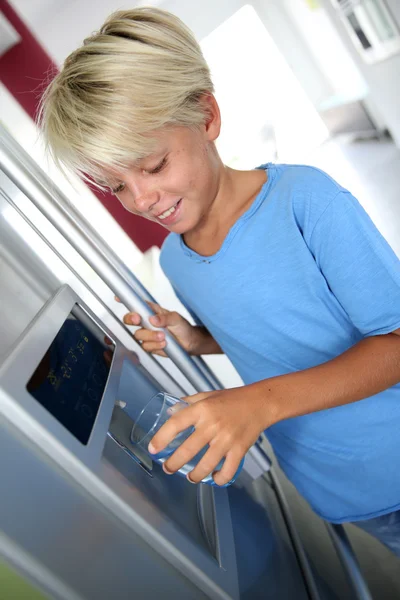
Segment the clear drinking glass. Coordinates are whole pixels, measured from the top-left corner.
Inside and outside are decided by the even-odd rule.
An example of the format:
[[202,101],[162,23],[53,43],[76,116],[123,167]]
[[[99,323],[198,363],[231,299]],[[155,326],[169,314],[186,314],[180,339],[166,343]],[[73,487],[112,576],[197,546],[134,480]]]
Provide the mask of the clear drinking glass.
[[[131,436],[132,443],[137,445],[148,454],[152,459],[161,464],[196,430],[193,426],[181,432],[158,454],[150,454],[148,451],[148,445],[152,438],[173,413],[188,406],[188,403],[181,400],[164,392],[160,392],[154,396],[150,400],[140,413],[132,429]],[[207,451],[208,444],[204,448],[177,472],[180,476],[185,476],[192,471]],[[243,458],[238,469],[233,478],[228,483],[223,486],[217,486],[213,479],[212,474],[207,475],[201,482],[218,487],[226,487],[232,484],[238,476],[245,460]],[[225,459],[222,459],[215,469],[216,472],[222,468]]]

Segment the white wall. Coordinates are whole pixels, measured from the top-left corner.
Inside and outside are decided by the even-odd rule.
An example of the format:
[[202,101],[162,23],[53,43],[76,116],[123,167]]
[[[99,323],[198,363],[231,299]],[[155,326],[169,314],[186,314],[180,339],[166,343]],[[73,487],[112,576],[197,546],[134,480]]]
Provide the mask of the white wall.
[[[369,88],[372,102],[383,119],[393,138],[397,146],[400,147],[400,105],[399,101],[400,93],[400,53],[380,62],[369,65],[365,63],[351,41],[345,29],[344,25],[341,21],[330,0],[319,0],[330,16],[344,44],[345,44],[364,77]],[[387,4],[391,10],[392,15],[400,28],[400,0],[387,0]]]
[[[202,0],[198,2],[194,0],[164,0],[161,7],[178,15],[192,30],[199,41],[205,37],[246,4],[252,5],[305,91],[315,106],[333,92],[331,85],[318,66],[316,61],[289,18],[281,1],[277,0],[251,0],[247,2],[243,0]],[[259,75],[268,77],[269,56],[264,56],[265,72]],[[240,48],[241,39],[237,39]]]
[[333,98],[339,99],[358,100],[368,94],[368,88],[359,70],[339,36],[329,16],[323,8],[316,5],[313,9],[305,0],[283,0],[282,3],[285,8],[287,16],[300,35],[324,75],[331,85],[333,93],[323,100],[319,107],[322,111],[328,102],[330,105]]
[[[255,8],[269,33],[290,67],[315,107],[334,93],[334,89],[319,67],[316,60],[297,29],[293,24],[291,17],[287,12],[284,3],[280,0],[252,0],[252,4]],[[269,57],[265,56],[265,64],[267,70]]]
[[[69,0],[65,1],[57,0],[9,0],[12,5],[56,63],[60,65],[71,52],[81,45],[84,39],[101,26],[105,20],[112,12],[122,9],[129,9],[136,5],[145,3],[132,0]],[[153,0],[145,4],[157,5],[161,3],[157,0]]]
[[164,0],[160,5],[161,8],[172,12],[182,19],[185,23],[194,33],[198,41],[210,33],[243,6],[246,2],[242,0],[202,0],[199,2],[196,0]]

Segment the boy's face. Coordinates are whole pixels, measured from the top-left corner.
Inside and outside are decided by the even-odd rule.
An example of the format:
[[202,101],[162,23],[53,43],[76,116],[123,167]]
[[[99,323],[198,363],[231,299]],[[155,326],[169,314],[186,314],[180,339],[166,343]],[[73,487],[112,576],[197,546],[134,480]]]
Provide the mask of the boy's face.
[[213,125],[207,124],[195,130],[184,127],[176,127],[163,130],[157,135],[157,149],[154,153],[142,160],[125,172],[112,174],[113,192],[128,211],[160,224],[170,231],[181,234],[194,230],[207,220],[208,213],[218,192],[220,173],[222,165],[214,145],[215,133]]

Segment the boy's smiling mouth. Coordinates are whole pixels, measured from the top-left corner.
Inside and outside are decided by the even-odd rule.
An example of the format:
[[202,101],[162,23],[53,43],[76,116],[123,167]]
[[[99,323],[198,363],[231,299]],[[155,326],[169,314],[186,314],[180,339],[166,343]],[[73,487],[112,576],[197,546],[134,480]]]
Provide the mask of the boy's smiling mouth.
[[162,213],[156,216],[156,219],[160,221],[163,225],[167,225],[173,223],[179,216],[181,206],[182,202],[182,198],[171,207]]

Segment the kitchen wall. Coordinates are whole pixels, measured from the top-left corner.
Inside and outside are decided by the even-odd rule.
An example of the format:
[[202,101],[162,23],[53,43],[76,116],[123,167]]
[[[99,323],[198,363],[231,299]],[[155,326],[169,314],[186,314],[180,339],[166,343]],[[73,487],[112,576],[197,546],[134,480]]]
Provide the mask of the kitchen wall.
[[[390,132],[397,146],[400,147],[400,106],[399,102],[400,92],[400,53],[394,55],[383,61],[369,65],[365,63],[354,46],[347,33],[343,24],[333,6],[331,0],[320,0],[321,5],[323,6],[329,15],[342,40],[361,72],[369,88],[371,101],[371,111],[375,108],[386,125]],[[400,0],[385,0],[398,26],[400,27]]]

